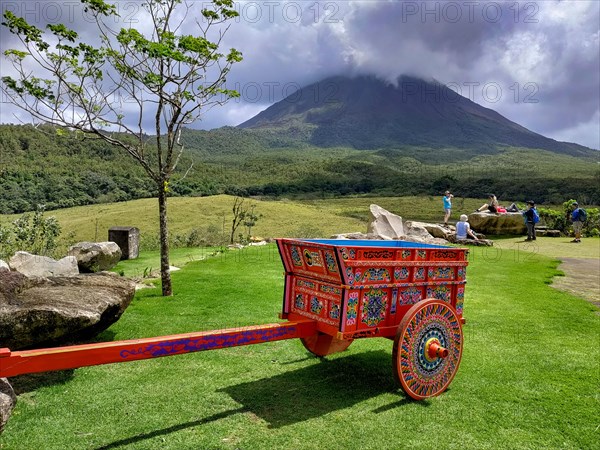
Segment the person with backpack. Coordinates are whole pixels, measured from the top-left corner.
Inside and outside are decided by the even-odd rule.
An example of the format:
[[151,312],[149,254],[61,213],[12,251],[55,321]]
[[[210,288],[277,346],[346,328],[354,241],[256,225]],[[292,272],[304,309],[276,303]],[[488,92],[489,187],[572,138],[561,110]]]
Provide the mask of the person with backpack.
[[527,209],[522,213],[524,217],[527,230],[527,236],[526,241],[536,240],[536,235],[535,226],[539,221],[539,215],[535,207],[535,202],[531,200],[526,202],[527,204]]
[[580,208],[577,202],[575,202],[570,205],[573,209],[571,215],[571,219],[574,233],[575,237],[571,242],[576,243],[581,243],[581,236],[584,222],[587,218],[587,213],[584,208]]

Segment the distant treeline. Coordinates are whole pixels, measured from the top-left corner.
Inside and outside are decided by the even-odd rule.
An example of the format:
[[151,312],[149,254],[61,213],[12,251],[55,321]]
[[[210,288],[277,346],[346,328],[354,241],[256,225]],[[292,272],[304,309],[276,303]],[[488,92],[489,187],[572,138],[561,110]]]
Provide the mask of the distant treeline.
[[[318,197],[357,194],[386,195],[438,195],[448,188],[461,197],[483,198],[492,192],[504,201],[522,201],[533,199],[540,203],[562,203],[565,199],[576,198],[586,204],[600,204],[600,178],[597,167],[572,157],[559,163],[561,173],[517,170],[512,169],[523,164],[523,154],[499,153],[485,156],[483,163],[477,156],[461,154],[464,160],[461,164],[448,162],[453,155],[449,152],[432,153],[417,149],[372,152],[349,149],[289,148],[272,148],[252,132],[231,128],[212,131],[188,131],[185,157],[169,186],[172,196],[205,196],[223,193],[262,196]],[[69,132],[60,132],[49,126],[0,125],[0,213],[9,214],[35,210],[38,205],[45,205],[46,210],[98,203],[116,202],[155,196],[156,188],[140,166],[119,148]],[[583,174],[578,173],[581,165],[590,168]],[[535,159],[537,154],[531,153],[526,156]]]

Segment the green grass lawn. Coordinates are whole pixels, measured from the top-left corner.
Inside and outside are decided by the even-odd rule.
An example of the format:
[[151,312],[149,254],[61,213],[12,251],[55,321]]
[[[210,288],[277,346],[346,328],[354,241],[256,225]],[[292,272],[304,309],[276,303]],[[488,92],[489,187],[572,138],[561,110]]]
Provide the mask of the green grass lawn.
[[[298,340],[293,340],[32,376],[15,377],[11,380],[20,394],[18,404],[0,440],[1,449],[265,449],[282,448],[305,449],[467,449],[598,448],[600,416],[599,400],[600,318],[597,308],[580,299],[551,288],[548,284],[556,273],[557,262],[540,251],[533,252],[505,239],[498,248],[475,248],[470,252],[465,310],[465,340],[462,364],[448,391],[436,398],[420,402],[409,401],[393,380],[391,364],[392,341],[384,339],[356,340],[347,351],[321,360],[309,355]],[[191,261],[173,275],[174,297],[162,298],[158,289],[142,289],[119,321],[99,336],[98,340],[126,339],[273,322],[277,320],[283,289],[283,270],[275,246],[271,245],[201,259],[199,254],[173,256]],[[586,240],[577,250],[594,256],[599,240]],[[135,266],[139,260],[121,264]]]

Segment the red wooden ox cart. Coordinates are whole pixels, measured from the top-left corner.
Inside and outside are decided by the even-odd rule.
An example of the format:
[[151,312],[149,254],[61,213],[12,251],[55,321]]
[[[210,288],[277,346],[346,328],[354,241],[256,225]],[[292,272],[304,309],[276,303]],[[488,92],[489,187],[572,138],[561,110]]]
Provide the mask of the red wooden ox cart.
[[278,239],[277,243],[285,270],[285,288],[281,318],[287,322],[141,339],[12,352],[6,348],[0,349],[0,377],[11,377],[16,375],[143,359],[295,338],[299,338],[307,349],[315,355],[324,356],[345,350],[356,338],[383,337],[394,340],[392,356],[394,375],[409,396],[418,400],[438,395],[446,389],[458,369],[462,353],[462,315],[466,277],[467,249],[396,241],[324,240],[304,240]]

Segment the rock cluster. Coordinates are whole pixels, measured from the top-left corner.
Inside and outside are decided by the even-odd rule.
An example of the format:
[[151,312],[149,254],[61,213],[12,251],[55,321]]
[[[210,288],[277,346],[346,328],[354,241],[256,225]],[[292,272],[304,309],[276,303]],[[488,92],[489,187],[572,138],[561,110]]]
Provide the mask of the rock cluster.
[[[0,348],[9,348],[13,350],[46,346],[68,342],[75,342],[91,337],[107,328],[119,319],[133,298],[135,291],[135,282],[106,271],[95,274],[80,274],[79,270],[92,272],[113,267],[120,260],[121,252],[118,246],[111,242],[100,243],[81,243],[71,248],[72,254],[59,260],[19,251],[7,263],[0,260]],[[3,429],[16,403],[16,396],[7,379],[0,379],[0,434]]]
[[492,241],[486,240],[484,235],[477,235],[480,239],[477,241],[471,239],[456,241],[455,226],[450,226],[446,227],[435,224],[413,221],[403,221],[402,217],[394,214],[377,205],[370,205],[371,219],[366,234],[358,232],[332,235],[333,239],[357,239],[402,240],[411,242],[441,245],[446,245],[450,243],[458,243],[462,245],[470,245],[489,246],[493,245]]
[[122,254],[120,247],[114,242],[102,242],[98,243],[90,242],[80,242],[70,247],[68,254],[76,258],[77,263],[80,272],[88,273],[91,272],[97,272],[111,269],[120,261]]
[[108,272],[92,275],[81,275],[66,277],[31,278],[15,271],[0,270],[0,347],[7,347],[12,350],[36,347],[56,342],[75,341],[90,337],[105,329],[118,320],[133,298],[135,291],[135,282]]
[[6,378],[0,378],[0,433],[3,431],[4,427],[8,420],[15,406],[17,399],[14,391],[12,387]]

